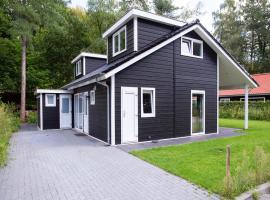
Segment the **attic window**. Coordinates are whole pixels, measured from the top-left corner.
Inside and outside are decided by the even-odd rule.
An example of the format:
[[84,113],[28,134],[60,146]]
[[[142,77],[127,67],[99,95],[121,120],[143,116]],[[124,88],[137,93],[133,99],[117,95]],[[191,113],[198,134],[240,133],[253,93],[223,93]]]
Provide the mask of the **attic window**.
[[192,38],[182,37],[181,40],[181,55],[193,57],[199,58],[203,58],[203,41],[194,39]]
[[75,71],[76,76],[83,74],[82,73],[82,67],[81,60],[80,60],[76,62]]
[[124,27],[118,31],[113,35],[113,56],[115,56],[125,51],[126,49],[126,26]]

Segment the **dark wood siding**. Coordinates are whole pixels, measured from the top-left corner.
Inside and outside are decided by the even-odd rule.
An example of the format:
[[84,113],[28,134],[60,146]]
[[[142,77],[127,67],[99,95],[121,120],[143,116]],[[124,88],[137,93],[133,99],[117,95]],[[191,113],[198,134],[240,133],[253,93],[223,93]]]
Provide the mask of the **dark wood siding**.
[[[127,38],[127,47],[126,45],[127,50],[113,57],[112,54],[112,36],[113,34],[108,37],[108,61],[109,63],[114,61],[131,53],[134,51],[134,33],[133,28],[134,30],[133,23],[133,19],[132,19],[126,24]],[[122,28],[124,27],[122,27],[115,31],[116,32]]]
[[[116,142],[118,145],[121,141],[121,86],[138,87],[138,112],[139,110],[138,125],[139,141],[142,141],[154,139],[168,138],[173,137],[173,78],[173,46],[174,45],[170,44],[156,52],[117,74],[115,80],[115,101],[116,109],[115,107],[116,129]],[[145,118],[141,118],[140,113],[141,113],[140,104],[141,87],[152,87],[156,88],[156,117]]]
[[86,72],[85,73],[87,74],[94,71],[105,64],[106,64],[106,59],[97,58],[85,57],[85,66],[86,64],[85,68]]
[[107,91],[106,87],[99,84],[92,84],[79,88],[77,88],[74,92],[74,94],[79,93],[86,92],[90,92],[96,85],[95,98],[95,105],[90,105],[90,99],[89,102],[89,133],[90,135],[106,142],[107,142]]
[[139,50],[148,44],[149,44],[159,38],[169,33],[175,29],[175,27],[173,26],[166,25],[162,24],[147,20],[138,18],[138,48]]
[[[206,98],[206,112],[205,117],[206,133],[215,133],[217,129],[217,69],[216,65],[217,55],[208,45],[204,43],[204,55],[203,59],[181,56],[180,53],[180,38],[174,42],[164,47],[124,70],[116,74],[115,102],[116,106],[115,110],[116,126],[116,142],[118,145],[121,141],[121,86],[134,87],[138,87],[138,109],[139,113],[138,122],[138,129],[139,141],[187,136],[190,135],[191,113],[191,90],[205,90]],[[156,90],[156,117],[146,118],[141,118],[140,113],[140,93],[141,87],[154,87]],[[198,35],[193,32],[186,36],[200,39]]]
[[[216,68],[217,60],[217,56],[215,52],[205,43],[203,45],[203,59],[184,56],[180,55],[181,44],[180,39],[174,42],[175,48],[175,131],[176,137],[190,135],[191,113],[191,90],[205,90],[205,117],[206,133],[213,133],[217,131],[217,66]],[[202,40],[195,32],[191,32],[184,36]]]
[[59,118],[60,120],[59,109],[59,94],[56,94],[56,106],[54,107],[46,107],[45,104],[45,94],[42,95],[43,101],[42,100],[43,108],[43,129],[59,129],[60,127]]

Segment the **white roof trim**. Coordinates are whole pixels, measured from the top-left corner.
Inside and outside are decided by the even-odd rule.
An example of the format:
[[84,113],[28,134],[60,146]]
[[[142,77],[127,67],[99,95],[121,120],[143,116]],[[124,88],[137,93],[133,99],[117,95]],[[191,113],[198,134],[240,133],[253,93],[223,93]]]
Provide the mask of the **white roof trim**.
[[69,90],[54,89],[37,89],[35,92],[35,94],[42,94],[46,93],[57,94],[71,94],[74,92]]
[[114,69],[106,73],[104,76],[106,79],[131,65],[149,55],[154,52],[170,43],[191,31],[194,30],[201,35],[203,35],[208,41],[210,43],[214,45],[216,49],[216,53],[220,55],[220,54],[225,56],[230,62],[233,65],[242,73],[253,86],[253,87],[257,87],[257,85],[238,65],[219,45],[197,24],[196,24],[185,30],[165,41],[152,48],[137,56],[128,61]]
[[81,53],[72,60],[71,63],[73,63],[79,59],[79,58],[84,57],[91,57],[96,58],[107,59],[107,56],[106,55],[93,53],[81,52],[83,53]]
[[109,36],[109,35],[113,33],[127,22],[127,21],[136,16],[141,18],[146,19],[157,22],[169,25],[180,26],[182,26],[186,24],[187,23],[181,22],[181,21],[169,18],[159,15],[143,11],[135,9],[132,9],[112,26],[105,32],[103,33],[102,37],[105,38]]

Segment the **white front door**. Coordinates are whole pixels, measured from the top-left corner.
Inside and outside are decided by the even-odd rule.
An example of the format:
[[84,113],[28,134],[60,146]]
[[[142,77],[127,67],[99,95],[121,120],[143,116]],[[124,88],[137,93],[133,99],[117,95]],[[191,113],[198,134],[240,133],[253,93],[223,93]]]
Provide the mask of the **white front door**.
[[71,99],[71,95],[63,94],[61,94],[60,97],[60,128],[63,129],[68,128],[72,128],[72,112]]
[[89,117],[88,119],[89,114],[88,111],[89,113],[88,107],[89,109],[89,105],[88,92],[85,92],[84,95],[84,110],[83,125],[83,132],[88,133],[89,133],[89,124],[88,126],[89,122]]
[[121,90],[121,143],[134,142],[138,142],[138,88],[134,87],[122,87]]

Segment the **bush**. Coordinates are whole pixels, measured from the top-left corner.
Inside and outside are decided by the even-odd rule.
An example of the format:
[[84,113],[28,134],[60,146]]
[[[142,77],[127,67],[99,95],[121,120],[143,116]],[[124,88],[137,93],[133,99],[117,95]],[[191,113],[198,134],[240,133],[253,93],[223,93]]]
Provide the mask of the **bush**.
[[17,113],[15,105],[11,104],[8,104],[0,103],[0,166],[2,166],[6,163],[8,144],[9,144],[9,140],[13,132],[17,131],[20,125],[19,114]]
[[38,123],[37,122],[37,112],[33,111],[29,111],[28,114],[27,119],[27,123],[34,124]]
[[243,158],[241,163],[239,163],[238,167],[237,167],[235,172],[232,176],[224,178],[223,187],[223,191],[222,195],[226,198],[231,199],[236,195],[251,189],[252,188],[258,185],[266,182],[270,180],[270,155],[266,153],[265,152],[262,148],[258,147],[256,147],[254,154],[252,157],[248,156],[246,152],[244,152]]
[[[221,118],[229,118],[240,119],[244,119],[244,103],[242,100],[241,102],[237,101],[233,101],[231,102],[221,102],[220,105],[219,110],[219,114]],[[256,102],[253,101],[249,102],[249,119],[254,120],[270,120],[270,101],[262,102]]]

